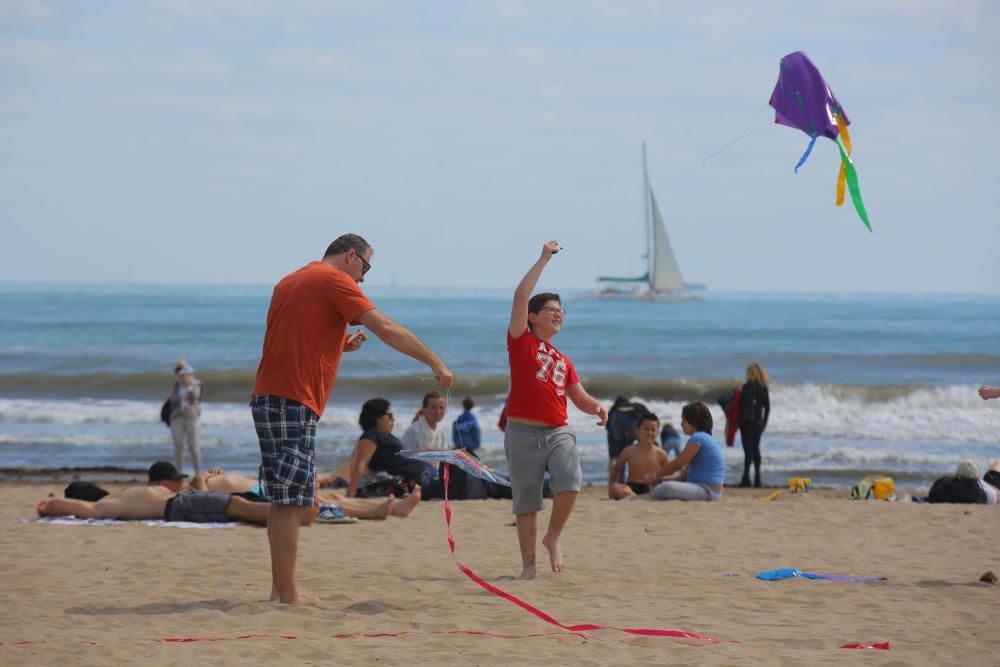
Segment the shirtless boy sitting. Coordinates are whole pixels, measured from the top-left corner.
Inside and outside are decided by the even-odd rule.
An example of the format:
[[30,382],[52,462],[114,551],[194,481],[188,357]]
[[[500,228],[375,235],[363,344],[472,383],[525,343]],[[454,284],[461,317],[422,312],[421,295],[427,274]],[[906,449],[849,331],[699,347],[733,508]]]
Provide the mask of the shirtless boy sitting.
[[[660,467],[667,462],[668,457],[665,451],[658,447],[656,442],[659,434],[659,420],[655,414],[645,413],[638,421],[638,442],[625,448],[619,456],[610,477],[608,492],[611,499],[618,500],[648,493],[656,483],[656,475]],[[628,465],[628,478],[625,484],[616,481],[627,463]]]

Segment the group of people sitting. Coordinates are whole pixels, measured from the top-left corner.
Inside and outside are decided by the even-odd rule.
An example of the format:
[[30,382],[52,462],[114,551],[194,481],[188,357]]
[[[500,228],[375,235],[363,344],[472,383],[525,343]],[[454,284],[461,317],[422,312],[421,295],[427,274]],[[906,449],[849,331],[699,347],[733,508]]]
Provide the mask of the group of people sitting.
[[[437,468],[398,454],[404,450],[447,449],[449,440],[442,422],[446,411],[446,398],[434,390],[424,396],[421,407],[401,439],[393,435],[394,416],[390,402],[382,397],[364,402],[359,419],[362,432],[348,463],[333,475],[317,478],[316,500],[312,509],[304,514],[303,525],[316,521],[339,522],[343,519],[384,519],[390,516],[407,517],[422,499],[443,497],[443,486]],[[39,516],[69,516],[129,520],[157,519],[205,523],[238,521],[266,526],[270,499],[257,480],[215,467],[204,473],[197,472],[190,481],[170,462],[158,461],[148,469],[148,484],[111,493],[89,482],[73,482],[66,488],[65,497],[42,500],[37,507]],[[481,432],[472,410],[474,403],[470,397],[463,400],[463,414],[453,423],[452,440],[455,447],[462,446],[473,454],[481,446]],[[503,497],[504,491],[479,480],[472,480],[459,471],[455,473],[449,491],[452,498]],[[346,494],[335,489],[346,487]]]
[[[616,500],[645,495],[653,499],[699,501],[716,501],[721,499],[725,475],[725,465],[721,448],[712,436],[713,418],[706,404],[699,402],[687,404],[682,410],[681,427],[688,440],[682,449],[679,435],[670,422],[661,425],[657,416],[638,404],[630,404],[622,398],[614,407],[609,430],[609,497]],[[615,444],[620,442],[625,445],[619,451]],[[658,446],[657,437],[661,437],[662,447]],[[674,454],[672,458],[668,454],[671,450]]]

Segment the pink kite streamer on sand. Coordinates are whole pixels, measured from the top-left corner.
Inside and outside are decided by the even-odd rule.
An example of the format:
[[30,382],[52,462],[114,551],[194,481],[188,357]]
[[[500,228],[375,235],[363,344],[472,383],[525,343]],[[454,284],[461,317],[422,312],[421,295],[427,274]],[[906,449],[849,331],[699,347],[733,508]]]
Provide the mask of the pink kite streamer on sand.
[[675,630],[648,629],[642,628],[620,628],[595,624],[587,624],[565,625],[553,617],[515,596],[485,581],[458,560],[456,554],[456,544],[451,528],[452,509],[447,493],[449,478],[449,465],[444,465],[444,476],[445,500],[444,505],[447,528],[447,539],[456,564],[460,571],[473,581],[486,590],[524,609],[544,621],[570,632],[583,632],[604,629],[614,630],[635,635],[671,637],[693,639],[716,643],[720,641],[711,637]]

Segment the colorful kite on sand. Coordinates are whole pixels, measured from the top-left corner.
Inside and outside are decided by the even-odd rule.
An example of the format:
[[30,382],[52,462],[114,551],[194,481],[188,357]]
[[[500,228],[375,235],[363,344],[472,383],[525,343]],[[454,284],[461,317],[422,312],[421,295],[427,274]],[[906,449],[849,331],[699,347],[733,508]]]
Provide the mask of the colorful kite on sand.
[[845,111],[816,67],[803,52],[799,51],[787,55],[781,60],[778,80],[772,93],[769,104],[775,109],[775,123],[799,129],[811,137],[806,150],[795,167],[796,173],[808,158],[819,135],[835,141],[842,159],[837,184],[836,205],[844,205],[845,183],[849,190],[857,213],[868,229],[872,230],[860,192],[856,170],[850,158],[851,142],[847,127],[850,123]]
[[470,454],[464,449],[456,450],[404,450],[398,453],[409,458],[429,462],[446,462],[456,466],[468,473],[479,478],[506,486],[511,486],[509,479],[503,474],[493,470],[484,464],[478,459]]

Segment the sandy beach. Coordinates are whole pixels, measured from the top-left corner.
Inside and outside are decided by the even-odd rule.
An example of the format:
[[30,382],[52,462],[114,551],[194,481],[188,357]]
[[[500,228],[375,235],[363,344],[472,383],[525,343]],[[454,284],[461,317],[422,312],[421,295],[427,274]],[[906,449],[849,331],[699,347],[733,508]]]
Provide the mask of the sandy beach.
[[[721,504],[605,500],[602,487],[585,489],[564,538],[568,571],[558,576],[545,570],[534,582],[513,582],[519,563],[509,501],[455,502],[453,524],[460,560],[480,577],[568,625],[588,623],[610,627],[679,630],[720,641],[637,636],[605,628],[574,635],[481,588],[458,570],[448,551],[442,502],[423,502],[409,518],[349,525],[314,525],[302,531],[299,562],[300,582],[323,601],[320,607],[291,607],[267,602],[269,563],[264,529],[246,526],[208,530],[154,527],[137,524],[101,526],[42,525],[31,521],[37,501],[51,493],[60,496],[65,482],[0,484],[0,511],[6,567],[0,637],[0,664],[14,664],[242,664],[277,659],[286,664],[602,665],[607,664],[961,664],[994,665],[1000,648],[996,625],[1000,586],[977,581],[986,570],[1000,571],[993,537],[1000,522],[997,507],[850,501],[842,490],[816,490],[761,501],[767,490],[728,489]],[[770,583],[754,579],[756,572],[785,567],[811,572],[887,577],[887,581],[855,583],[793,579]],[[887,643],[891,650],[848,650],[840,645]],[[503,638],[457,632],[491,632]]]

